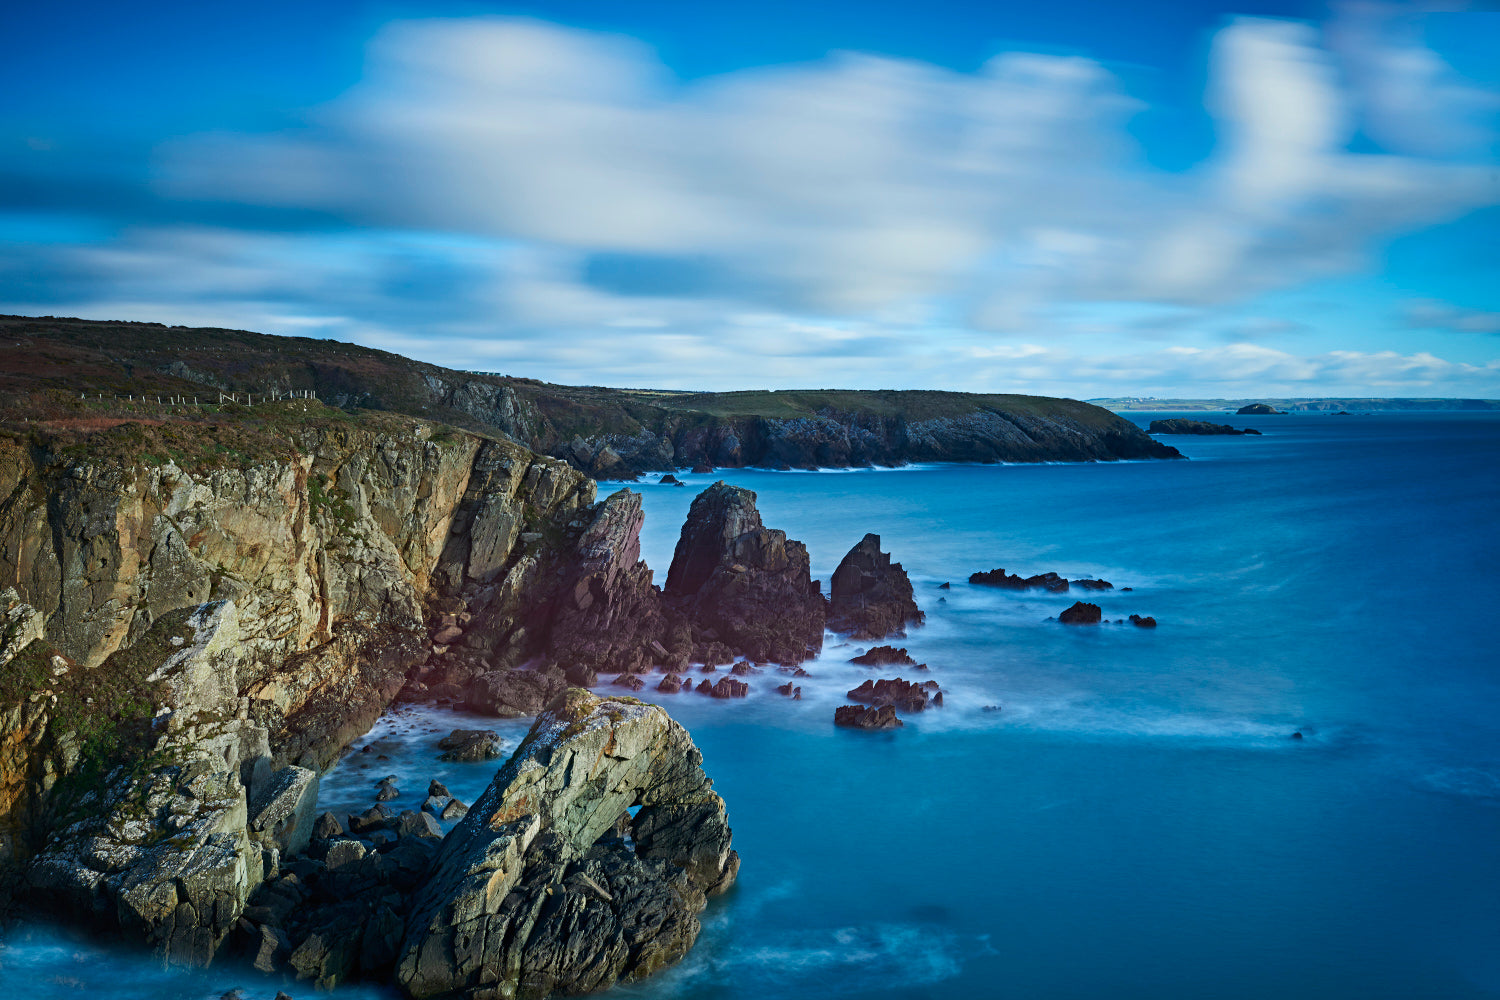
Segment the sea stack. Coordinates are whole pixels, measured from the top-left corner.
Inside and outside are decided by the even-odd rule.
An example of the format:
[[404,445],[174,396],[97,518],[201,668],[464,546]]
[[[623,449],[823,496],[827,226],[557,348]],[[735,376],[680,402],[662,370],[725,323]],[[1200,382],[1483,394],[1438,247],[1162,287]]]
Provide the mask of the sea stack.
[[853,638],[873,640],[904,636],[907,624],[921,624],[926,617],[916,604],[909,578],[900,563],[893,563],[889,554],[881,550],[879,535],[867,534],[846,555],[833,574],[830,587],[829,629],[851,633]]

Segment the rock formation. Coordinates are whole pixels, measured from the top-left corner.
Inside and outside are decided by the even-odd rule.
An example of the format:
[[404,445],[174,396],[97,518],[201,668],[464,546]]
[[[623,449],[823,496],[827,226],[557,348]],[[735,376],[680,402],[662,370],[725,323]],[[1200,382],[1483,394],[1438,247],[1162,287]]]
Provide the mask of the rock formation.
[[[659,708],[624,698],[603,699],[572,689],[539,717],[524,743],[442,845],[429,876],[416,891],[396,971],[398,983],[413,997],[530,997],[594,991],[651,973],[680,959],[695,941],[705,897],[731,886],[739,869],[723,804],[700,767],[701,757],[685,731]],[[616,835],[622,813],[640,806],[629,827],[634,847]]]
[[1226,424],[1216,424],[1212,422],[1179,418],[1161,420],[1152,420],[1148,432],[1152,434],[1221,435],[1260,435],[1261,431],[1252,428],[1238,429]]
[[1269,404],[1261,403],[1252,403],[1240,407],[1236,412],[1237,415],[1280,415],[1282,411],[1277,410]]
[[763,527],[754,492],[720,482],[695,497],[674,553],[664,593],[669,608],[690,626],[695,648],[709,642],[722,643],[734,652],[757,661],[796,663],[812,657],[821,647],[827,606],[817,581],[811,578],[807,551],[802,543],[788,540],[784,532]]
[[1049,572],[1024,578],[1014,574],[1008,574],[1002,567],[989,571],[970,574],[969,583],[1020,591],[1038,589],[1053,593],[1067,593],[1071,586],[1094,591],[1113,590],[1113,584],[1101,579],[1079,579],[1071,581],[1055,572]]
[[1131,614],[1128,620],[1135,626],[1145,628],[1157,628],[1157,622],[1155,618],[1150,616],[1142,616],[1135,614]]
[[866,666],[901,665],[921,667],[909,654],[906,648],[899,648],[887,645],[873,647],[865,652],[854,656],[849,662],[857,665]]
[[921,624],[925,616],[915,602],[911,584],[901,564],[892,562],[889,554],[881,551],[879,535],[867,534],[844,557],[831,578],[828,628],[834,631],[851,633],[855,639],[882,639],[893,636],[904,636],[907,624]]
[[1075,602],[1072,606],[1060,613],[1058,617],[1059,621],[1066,624],[1097,624],[1101,622],[1102,616],[1101,608],[1093,603]]
[[847,692],[848,699],[878,707],[889,706],[907,712],[920,712],[927,708],[939,686],[934,680],[921,683],[906,681],[898,677],[894,679],[866,680],[856,688]]
[[836,708],[834,719],[835,726],[871,730],[878,730],[900,728],[905,724],[896,716],[894,708],[888,705],[879,707],[868,707],[856,705],[847,705]]

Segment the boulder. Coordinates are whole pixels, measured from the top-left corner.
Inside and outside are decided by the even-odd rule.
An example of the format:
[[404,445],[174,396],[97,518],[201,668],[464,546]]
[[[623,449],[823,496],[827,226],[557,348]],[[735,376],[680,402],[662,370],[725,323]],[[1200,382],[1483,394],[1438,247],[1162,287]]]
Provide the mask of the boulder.
[[683,686],[683,680],[676,674],[667,674],[661,680],[657,686],[657,690],[664,693],[673,694],[679,693]]
[[[600,698],[573,688],[539,716],[528,737],[441,846],[428,878],[416,889],[394,976],[411,998],[527,996],[590,992],[651,973],[682,958],[696,939],[705,896],[731,885],[739,868],[722,802],[700,767],[702,758],[686,732],[660,708],[623,697]],[[638,804],[629,844],[615,835],[619,815]]]
[[465,707],[474,712],[505,718],[514,718],[534,715],[569,685],[567,681],[558,670],[512,668],[486,671],[462,688],[461,699]]
[[1101,608],[1095,604],[1080,602],[1075,602],[1072,606],[1060,613],[1058,617],[1059,621],[1066,624],[1097,624],[1101,622],[1102,616]]
[[802,543],[787,539],[784,532],[763,527],[754,492],[720,482],[695,497],[676,547],[668,575],[664,595],[670,608],[705,640],[723,643],[732,652],[760,662],[797,663],[812,657],[821,647],[827,607],[818,582],[812,579],[807,551]]
[[1157,628],[1157,622],[1154,617],[1131,614],[1128,619],[1133,625],[1143,628]]
[[446,752],[441,756],[441,760],[459,762],[472,762],[496,759],[502,755],[502,744],[498,734],[492,731],[455,729],[446,737],[439,741],[438,747]]
[[836,726],[869,730],[878,730],[898,728],[905,724],[896,716],[894,708],[888,705],[880,707],[868,707],[857,705],[847,705],[836,708],[834,722]]
[[658,483],[664,485],[685,486],[686,484],[679,480],[674,474],[669,473],[663,475],[659,478]]
[[844,557],[831,578],[828,625],[832,631],[852,633],[861,638],[882,639],[891,636],[904,636],[907,624],[921,624],[925,616],[915,602],[911,584],[901,564],[891,562],[891,556],[880,549],[880,536],[867,533]]
[[613,682],[614,686],[623,688],[634,691],[641,691],[645,686],[645,681],[640,675],[634,674],[621,674]]

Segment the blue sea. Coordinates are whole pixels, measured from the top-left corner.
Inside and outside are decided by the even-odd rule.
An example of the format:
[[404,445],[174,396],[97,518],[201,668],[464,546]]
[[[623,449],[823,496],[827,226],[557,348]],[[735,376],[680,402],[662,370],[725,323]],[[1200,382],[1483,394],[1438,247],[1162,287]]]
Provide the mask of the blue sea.
[[[640,483],[647,512],[642,552],[662,580],[691,497],[718,477],[756,491],[766,524],[805,542],[824,585],[844,553],[869,531],[908,569],[928,621],[902,642],[944,688],[946,706],[908,717],[903,730],[873,734],[834,729],[832,711],[863,678],[903,673],[849,665],[857,647],[832,636],[796,703],[773,693],[781,674],[755,676],[743,702],[647,692],[690,729],[727,804],[743,866],[738,888],[710,905],[698,945],[680,966],[614,993],[653,1000],[785,997],[1296,1000],[1500,997],[1500,414],[1402,414],[1231,418],[1263,430],[1263,437],[1169,438],[1190,462],[960,466],[808,473],[743,470],[685,478],[688,489]],[[38,926],[14,929],[0,946],[0,981],[32,997],[215,997],[233,986],[267,999],[280,987],[229,966],[204,973],[164,973],[138,958]],[[368,736],[390,759],[352,755],[324,780],[329,809],[368,805],[376,779],[395,771],[414,806],[432,775],[472,801],[495,767],[437,763],[436,738],[471,719],[421,708],[390,715]],[[1108,579],[1118,589],[1098,596],[1006,592],[967,585],[970,572],[992,569]],[[1077,598],[1101,604],[1108,624],[1066,627],[1053,618]],[[1155,631],[1113,622],[1133,613],[1157,617]],[[354,987],[337,996],[386,997],[385,990]],[[498,726],[513,745],[526,725]]]

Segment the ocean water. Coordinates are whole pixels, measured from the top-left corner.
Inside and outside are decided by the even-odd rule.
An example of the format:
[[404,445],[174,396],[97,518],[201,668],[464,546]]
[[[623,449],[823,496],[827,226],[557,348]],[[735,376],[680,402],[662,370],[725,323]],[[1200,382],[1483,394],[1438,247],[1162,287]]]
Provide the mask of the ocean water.
[[[907,717],[905,729],[875,734],[834,729],[832,711],[863,678],[911,672],[849,665],[857,649],[832,636],[794,703],[771,691],[785,678],[768,670],[742,702],[645,691],[691,730],[727,807],[743,863],[739,886],[709,906],[698,946],[678,968],[615,991],[626,998],[897,998],[1464,998],[1500,995],[1500,414],[1236,417],[1265,431],[1261,438],[1170,438],[1192,461],[1082,465],[950,466],[821,473],[730,472],[686,477],[688,489],[640,483],[647,512],[642,551],[662,580],[691,497],[717,477],[756,490],[765,522],[804,542],[824,583],[845,552],[870,530],[909,571],[928,621],[902,642],[944,688],[946,707]],[[0,982],[27,982],[30,996],[209,997],[235,986],[268,999],[277,987],[230,967],[192,975],[158,972],[139,959],[36,926],[13,930],[0,946]],[[478,720],[423,708],[392,715],[324,780],[328,808],[368,805],[377,779],[394,772],[414,803],[434,775],[470,802],[496,767],[438,763],[435,739]],[[1110,619],[1153,614],[1159,628],[1062,626],[1052,618],[1081,595],[1015,594],[967,585],[968,573],[991,568],[1102,577],[1134,591],[1088,595]],[[491,724],[513,745],[525,724]],[[339,996],[390,995],[357,986]]]

